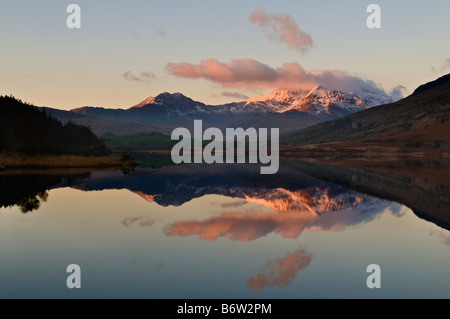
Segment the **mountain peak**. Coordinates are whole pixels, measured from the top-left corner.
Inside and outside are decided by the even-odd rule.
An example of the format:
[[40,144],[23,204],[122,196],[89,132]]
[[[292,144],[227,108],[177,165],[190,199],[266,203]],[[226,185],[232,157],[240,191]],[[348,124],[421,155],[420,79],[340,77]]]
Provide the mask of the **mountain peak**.
[[172,93],[166,92],[164,92],[155,97],[155,99],[189,99],[190,101],[190,98],[186,97],[186,96],[179,92]]
[[192,99],[187,97],[179,92],[171,93],[167,92],[163,92],[155,97],[150,96],[141,102],[130,108],[136,108],[144,106],[148,104],[154,104],[163,105],[171,107],[176,107],[182,105],[195,105],[203,103],[193,101]]
[[331,90],[321,85],[317,85],[311,89],[310,92],[317,91],[333,91],[335,90]]
[[278,89],[265,96],[255,98],[251,98],[246,100],[246,104],[256,103],[261,102],[274,101],[282,103],[291,103],[295,100],[301,98],[302,98],[306,95],[307,91],[303,90],[294,90],[282,89]]
[[164,105],[170,107],[181,108],[190,107],[194,107],[198,105],[204,105],[203,103],[195,101],[179,92],[172,93],[164,92],[155,97],[155,102],[158,104]]
[[320,85],[317,85],[307,92],[306,97],[313,95],[317,97],[335,97],[339,95],[346,95],[346,94],[350,95],[351,94],[347,93],[330,89]]
[[[155,97],[150,97],[133,107],[142,107],[146,105],[160,105],[178,113],[184,116],[198,112],[214,113],[218,112],[247,113],[282,113],[294,110],[312,115],[340,116],[366,109],[374,105],[358,97],[357,95],[336,90],[332,90],[320,85],[318,85],[308,90],[298,89],[294,90],[290,89],[278,89],[265,96],[254,98],[250,98],[244,101],[213,107],[204,104],[200,102],[195,101],[179,92],[173,93],[164,92]],[[384,96],[375,95],[374,100],[374,104],[379,104],[379,100],[384,98]]]
[[343,115],[366,109],[371,106],[353,94],[329,89],[318,84],[309,90],[293,90],[281,89],[274,91],[268,95],[261,97],[246,100],[245,105],[246,112],[256,110],[266,112],[274,112],[281,113],[293,110],[317,115],[322,114],[326,115],[335,114]]
[[141,102],[131,107],[132,108],[138,108],[148,104],[158,104],[155,101],[155,97],[150,96],[150,97],[147,98]]
[[332,90],[319,85],[310,90],[301,102],[296,105],[293,109],[314,114],[338,114],[339,116],[363,110],[370,107],[370,106],[353,94],[335,90]]
[[346,92],[338,90],[330,89],[321,85],[318,85],[314,87],[308,92],[308,96],[310,94],[319,94],[323,95],[324,94],[330,96],[353,96],[355,95],[351,92]]

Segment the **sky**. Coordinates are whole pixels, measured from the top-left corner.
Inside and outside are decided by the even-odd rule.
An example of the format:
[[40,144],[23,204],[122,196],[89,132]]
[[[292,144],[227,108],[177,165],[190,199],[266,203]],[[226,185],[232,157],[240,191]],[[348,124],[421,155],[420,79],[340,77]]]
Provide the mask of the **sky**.
[[[0,5],[0,94],[14,96],[35,105],[69,109],[85,106],[97,106],[111,108],[128,108],[151,96],[155,96],[163,92],[180,92],[195,100],[210,104],[221,104],[265,95],[278,88],[308,89],[316,85],[356,93],[364,88],[393,95],[398,98],[412,93],[416,87],[450,72],[450,1],[367,1],[357,0],[337,1],[333,0],[311,1],[191,1],[97,0],[45,1],[1,0]],[[380,28],[368,28],[366,21],[370,14],[365,10],[372,2],[381,8]],[[65,11],[71,3],[79,5],[81,28],[68,28],[66,20],[73,13]]]

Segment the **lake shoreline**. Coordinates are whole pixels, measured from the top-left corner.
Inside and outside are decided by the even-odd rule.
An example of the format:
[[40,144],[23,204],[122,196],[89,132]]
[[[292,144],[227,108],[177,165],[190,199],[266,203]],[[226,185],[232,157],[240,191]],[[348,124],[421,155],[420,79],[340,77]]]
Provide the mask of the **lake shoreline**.
[[295,158],[308,161],[333,163],[341,165],[369,165],[402,163],[406,161],[431,162],[435,162],[450,161],[450,147],[442,145],[438,146],[428,145],[422,145],[418,147],[406,147],[388,143],[372,142],[329,142],[331,143],[305,145],[301,146],[280,146],[280,156],[288,158]]
[[139,165],[131,158],[125,158],[109,156],[97,156],[75,155],[53,154],[45,154],[27,155],[23,153],[15,152],[0,152],[0,171],[7,171],[11,169],[31,169],[76,168],[102,168],[117,169],[133,167]]
[[[304,160],[312,162],[327,163],[339,165],[368,165],[373,166],[395,164],[410,162],[421,162],[425,163],[450,162],[450,147],[441,145],[440,147],[426,146],[406,148],[390,144],[373,142],[331,142],[333,143],[315,144],[300,146],[280,146],[279,153],[281,159],[293,159]],[[139,150],[141,151],[114,152],[107,156],[70,155],[58,154],[43,154],[29,155],[17,152],[5,151],[0,151],[0,172],[13,169],[84,169],[88,168],[99,169],[110,169],[133,168],[140,164],[133,158],[133,154],[138,155],[157,155],[170,156],[171,150]]]

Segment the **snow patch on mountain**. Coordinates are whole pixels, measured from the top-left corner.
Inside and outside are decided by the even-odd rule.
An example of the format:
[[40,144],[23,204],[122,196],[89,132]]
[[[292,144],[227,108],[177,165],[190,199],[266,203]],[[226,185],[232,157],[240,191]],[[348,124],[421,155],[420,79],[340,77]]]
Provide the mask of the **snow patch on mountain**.
[[356,94],[362,101],[371,107],[395,102],[393,98],[392,97],[385,94],[381,94],[364,88],[360,92]]
[[131,107],[132,108],[138,108],[144,106],[148,104],[159,104],[155,101],[155,97],[150,96],[150,97],[147,98],[141,102]]
[[173,111],[175,111],[182,115],[186,115],[190,113],[197,112],[204,112],[206,108],[206,105],[200,102],[195,101],[179,92],[173,93],[164,92],[155,97],[149,97],[143,101],[132,107],[130,109],[143,107],[147,105],[162,105],[168,107]]
[[239,113],[282,113],[294,110],[314,115],[331,115],[336,117],[361,111],[374,106],[393,102],[392,97],[363,89],[358,95],[350,93],[328,89],[322,86],[317,86],[309,90],[292,90],[282,89],[276,90],[265,96],[254,98],[250,98],[244,101],[231,103],[220,105],[207,105],[193,100],[180,93],[163,93],[155,97],[149,97],[131,108],[142,107],[148,105],[162,105],[168,107],[182,115],[187,115],[197,113],[222,113],[226,112]]
[[315,115],[324,114],[342,113],[347,114],[352,113],[366,109],[371,106],[352,94],[328,89],[321,86],[317,86],[309,90],[277,90],[266,96],[246,100],[244,105],[241,105],[241,111],[250,112],[274,112],[281,113],[293,110],[304,112]]

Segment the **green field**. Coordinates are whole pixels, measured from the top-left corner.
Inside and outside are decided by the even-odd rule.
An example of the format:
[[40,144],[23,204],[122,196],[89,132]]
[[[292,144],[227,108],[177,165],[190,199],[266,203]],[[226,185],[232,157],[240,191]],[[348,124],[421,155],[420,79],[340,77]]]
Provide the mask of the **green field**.
[[[138,134],[130,134],[128,135],[121,135],[104,137],[103,139],[109,149],[110,149],[114,152],[121,152],[126,151],[130,152],[135,151],[160,150],[171,150],[174,145],[178,143],[178,140],[174,140],[172,141],[170,136],[162,135]],[[202,141],[202,145],[205,146],[211,142],[207,140]],[[245,147],[247,149],[249,149],[249,144],[246,140]],[[252,145],[251,149],[255,149],[257,145]],[[224,141],[223,147],[225,150],[226,146]],[[191,140],[191,144],[194,142]]]
[[[137,163],[144,166],[159,167],[170,165],[174,165],[169,152],[175,144],[179,142],[178,140],[172,141],[170,136],[165,135],[145,134],[130,134],[128,135],[121,135],[104,137],[104,141],[108,148],[114,152],[117,157],[129,155]],[[210,141],[204,140],[201,144],[204,146],[210,143]],[[249,150],[249,143],[246,141],[246,150]],[[149,151],[167,151],[165,152],[147,152]],[[225,142],[222,148],[226,149]],[[191,140],[191,146],[195,141]],[[252,145],[252,149],[254,149],[255,145]]]
[[137,163],[141,165],[156,168],[164,166],[172,165],[176,165],[172,160],[170,154],[157,154],[135,153],[131,153],[133,154],[129,154],[135,161]]
[[107,147],[114,151],[131,151],[154,150],[170,150],[177,141],[172,141],[170,136],[162,135],[138,134],[128,134],[130,135],[111,136],[103,138],[105,143],[106,143]]

